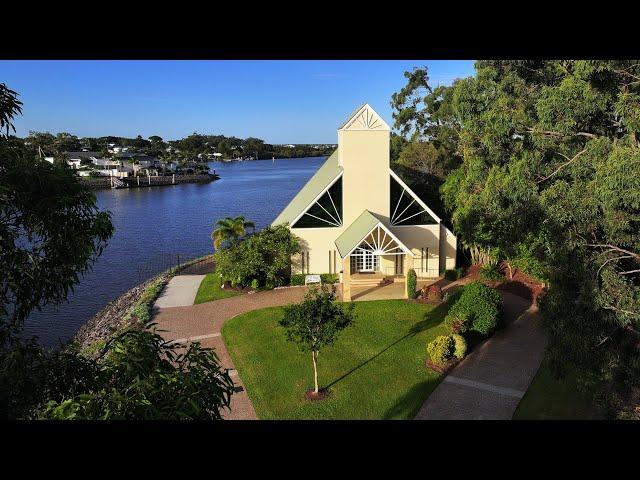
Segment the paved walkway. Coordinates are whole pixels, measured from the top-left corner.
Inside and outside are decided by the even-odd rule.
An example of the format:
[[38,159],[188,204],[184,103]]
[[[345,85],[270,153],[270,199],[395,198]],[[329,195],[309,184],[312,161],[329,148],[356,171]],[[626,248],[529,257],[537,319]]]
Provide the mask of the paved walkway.
[[504,310],[508,325],[485,342],[455,367],[426,400],[415,418],[421,420],[442,420],[455,419],[478,420],[485,419],[510,420],[536,373],[542,360],[546,343],[546,339],[540,327],[540,320],[537,307],[522,298],[506,292],[502,292],[504,300]]
[[174,307],[185,306],[190,306],[194,303],[198,289],[206,275],[178,275],[172,277],[154,304],[154,309]]
[[185,343],[192,341],[199,341],[203,347],[214,348],[219,358],[222,368],[228,369],[236,387],[236,391],[231,398],[231,410],[223,414],[224,419],[258,419],[245,389],[234,367],[220,333],[224,322],[240,314],[257,309],[288,304],[298,302],[302,299],[307,289],[306,287],[293,287],[236,296],[196,305],[161,308],[157,309],[153,321],[157,323],[159,330],[166,330],[160,333],[166,340],[175,340]]

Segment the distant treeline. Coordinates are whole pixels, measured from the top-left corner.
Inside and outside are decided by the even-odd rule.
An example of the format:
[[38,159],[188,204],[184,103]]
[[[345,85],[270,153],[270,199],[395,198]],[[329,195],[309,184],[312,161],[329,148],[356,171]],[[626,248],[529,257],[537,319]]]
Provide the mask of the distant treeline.
[[223,158],[253,157],[258,159],[303,157],[328,155],[335,149],[335,145],[325,144],[274,145],[265,143],[262,139],[251,137],[244,139],[219,135],[207,135],[195,133],[179,140],[166,141],[156,135],[145,138],[139,135],[135,138],[131,138],[112,136],[79,138],[69,133],[59,133],[55,135],[48,132],[37,132],[31,131],[27,137],[23,139],[26,145],[36,149],[40,148],[44,155],[60,156],[63,152],[72,151],[79,151],[83,149],[100,152],[105,156],[109,156],[109,146],[126,147],[137,152],[162,158],[166,158],[176,154],[184,156],[193,156],[217,153],[221,154]]

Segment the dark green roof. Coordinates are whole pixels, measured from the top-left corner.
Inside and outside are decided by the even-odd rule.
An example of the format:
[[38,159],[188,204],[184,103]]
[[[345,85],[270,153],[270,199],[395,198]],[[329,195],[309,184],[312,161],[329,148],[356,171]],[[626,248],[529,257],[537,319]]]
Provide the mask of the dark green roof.
[[325,161],[321,167],[295,196],[280,214],[276,218],[272,223],[272,225],[282,224],[287,222],[291,223],[310,206],[311,202],[326,189],[333,180],[343,171],[339,164],[338,152],[337,148]]

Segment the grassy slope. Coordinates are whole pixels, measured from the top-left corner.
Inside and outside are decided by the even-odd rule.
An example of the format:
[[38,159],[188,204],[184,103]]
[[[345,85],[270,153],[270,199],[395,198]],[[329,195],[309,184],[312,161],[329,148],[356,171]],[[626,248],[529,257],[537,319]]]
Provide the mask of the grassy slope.
[[238,295],[238,292],[231,290],[225,290],[221,289],[221,283],[219,275],[213,272],[206,275],[199,287],[194,303],[197,304],[234,296]]
[[319,357],[319,378],[321,386],[329,386],[332,397],[321,402],[311,403],[304,400],[303,395],[313,383],[311,353],[299,351],[296,344],[286,341],[284,329],[277,324],[283,313],[280,307],[258,310],[233,318],[224,325],[222,332],[225,343],[245,385],[258,415],[261,419],[369,419],[412,418],[430,393],[441,380],[441,376],[425,367],[426,344],[437,335],[445,334],[446,329],[442,322],[447,307],[434,307],[398,300],[368,302],[356,302],[356,320],[353,326],[345,330],[334,345],[321,351]]
[[513,416],[514,420],[569,420],[592,419],[597,418],[597,414],[589,399],[589,395],[578,390],[577,382],[574,375],[569,374],[562,380],[556,379],[544,361]]

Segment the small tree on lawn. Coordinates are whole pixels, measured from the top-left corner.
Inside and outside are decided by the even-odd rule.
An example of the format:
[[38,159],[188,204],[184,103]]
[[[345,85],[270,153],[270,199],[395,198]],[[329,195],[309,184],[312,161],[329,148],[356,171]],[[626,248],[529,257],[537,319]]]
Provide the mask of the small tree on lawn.
[[352,324],[353,320],[353,304],[346,306],[335,301],[335,291],[324,286],[320,288],[311,288],[301,303],[285,307],[284,316],[280,323],[286,330],[288,340],[296,342],[303,351],[312,351],[314,374],[314,387],[313,396],[319,396],[317,365],[318,354],[321,348],[334,343],[340,331]]

